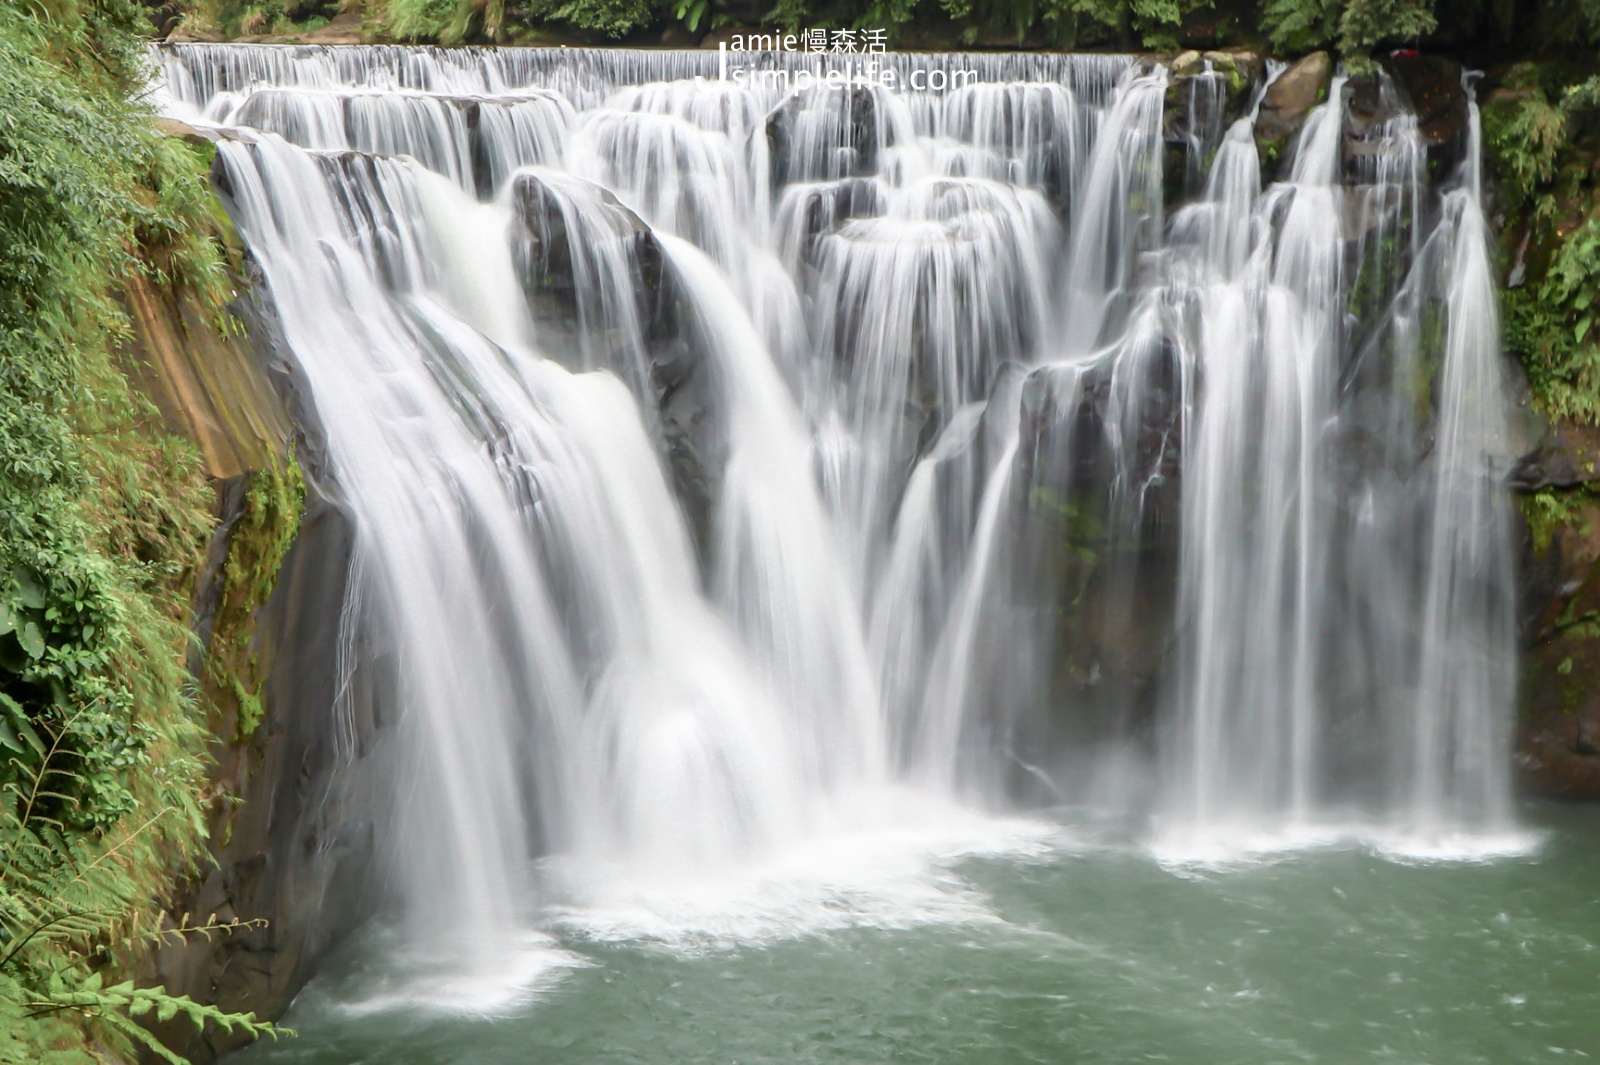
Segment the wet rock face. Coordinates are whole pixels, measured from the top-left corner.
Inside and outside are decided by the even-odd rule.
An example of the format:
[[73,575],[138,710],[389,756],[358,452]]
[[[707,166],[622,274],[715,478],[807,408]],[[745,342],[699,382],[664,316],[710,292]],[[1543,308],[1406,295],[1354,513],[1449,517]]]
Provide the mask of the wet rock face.
[[884,193],[880,183],[870,178],[849,178],[836,182],[820,185],[807,192],[803,210],[804,228],[800,251],[803,258],[815,265],[818,238],[837,231],[848,220],[881,216],[886,208]]
[[1522,708],[1518,739],[1519,761],[1530,788],[1555,798],[1600,800],[1600,689],[1594,682],[1600,675],[1600,504],[1585,497],[1557,528],[1532,534],[1525,546],[1524,579],[1525,604],[1533,608],[1529,648],[1524,670]]
[[514,263],[532,312],[542,329],[553,324],[572,331],[578,330],[586,308],[580,306],[580,271],[587,273],[594,264],[580,263],[581,257],[592,254],[596,236],[620,244],[634,276],[626,279],[640,301],[641,309],[650,307],[651,287],[659,287],[661,272],[661,252],[649,227],[609,191],[596,187],[593,192],[606,208],[607,232],[596,234],[573,234],[563,197],[537,175],[523,173],[513,181],[511,196],[514,223],[511,238]]
[[1256,141],[1263,158],[1264,170],[1270,174],[1270,167],[1280,158],[1312,109],[1325,101],[1333,72],[1332,60],[1327,52],[1315,52],[1294,63],[1268,88],[1263,98],[1255,127]]
[[1171,643],[1181,497],[1179,446],[1183,413],[1182,383],[1175,351],[1157,342],[1137,356],[1130,355],[1119,380],[1110,362],[1083,370],[1049,365],[1031,372],[1022,390],[1018,474],[1024,515],[1013,576],[1019,600],[1031,614],[1049,617],[1056,634],[1048,646],[1067,649],[1052,656],[1047,686],[1050,705],[1071,709],[1037,725],[1037,734],[1018,735],[1017,748],[1024,760],[1064,748],[1149,740],[1157,707],[1159,674]]
[[1526,525],[1521,571],[1523,635],[1527,647],[1517,739],[1520,765],[1526,783],[1534,792],[1556,798],[1600,800],[1600,633],[1600,491],[1600,429],[1563,423],[1554,426],[1514,469],[1509,483],[1520,494]]
[[1392,54],[1386,64],[1390,73],[1406,94],[1418,119],[1418,130],[1427,146],[1430,174],[1435,182],[1447,179],[1464,160],[1467,147],[1469,116],[1468,95],[1462,84],[1463,70],[1459,64],[1442,56],[1403,51]]
[[1393,87],[1386,94],[1377,76],[1368,76],[1351,79],[1346,86],[1346,116],[1342,126],[1341,161],[1345,181],[1351,184],[1372,183],[1376,177],[1374,166],[1383,153],[1388,125],[1408,112]]
[[[267,714],[251,740],[220,745],[215,775],[219,792],[242,800],[236,806],[223,802],[212,827],[215,863],[179,891],[174,911],[261,923],[231,936],[162,943],[140,970],[175,993],[263,1017],[280,1016],[329,950],[378,909],[380,878],[374,863],[374,833],[384,811],[362,782],[374,779],[373,760],[383,758],[395,723],[378,718],[379,699],[355,695],[346,711],[350,749],[341,748],[341,731],[328,727],[342,712],[332,704],[341,682],[338,664],[340,610],[350,569],[353,530],[336,506],[313,498],[257,632],[260,655],[271,663],[262,701]],[[248,1041],[248,1037],[208,1027],[202,1034],[180,1021],[159,1030],[170,1044],[195,1061],[208,1061]]]
[[862,85],[825,86],[792,96],[770,114],[766,124],[770,163],[774,186],[802,180],[822,180],[870,175],[878,171],[880,147],[885,145],[876,98],[870,88]]
[[1387,124],[1404,115],[1414,114],[1426,157],[1428,179],[1434,186],[1450,181],[1466,156],[1468,134],[1469,108],[1460,65],[1444,57],[1407,51],[1396,53],[1385,61],[1386,82],[1376,75],[1352,79],[1348,86],[1347,116],[1343,131],[1343,161],[1346,177],[1350,182],[1372,181],[1372,161],[1381,153]]
[[[123,294],[131,326],[124,360],[132,381],[155,405],[167,430],[195,442],[217,493],[217,522],[193,591],[190,622],[195,635],[188,663],[209,713],[207,726],[216,737],[210,783],[218,799],[208,807],[211,860],[170,887],[168,919],[254,922],[231,935],[163,939],[139,962],[139,979],[226,1009],[279,1017],[326,951],[373,911],[371,832],[379,812],[341,769],[381,749],[384,727],[371,713],[380,703],[351,701],[346,733],[330,729],[332,693],[341,689],[337,670],[339,617],[351,560],[351,529],[335,505],[316,493],[324,463],[316,414],[277,343],[278,321],[247,256],[231,264],[250,296],[229,308],[246,322],[249,342],[216,333],[203,315],[136,278]],[[207,657],[219,651],[213,639],[236,537],[249,520],[269,520],[248,498],[256,474],[286,468],[292,438],[294,455],[309,477],[313,497],[266,606],[245,629],[218,639],[245,636],[262,681],[260,724],[244,737],[239,696],[220,689]],[[198,1062],[209,1060],[248,1040],[209,1025],[202,1033],[180,1018],[154,1027],[169,1046]],[[219,235],[231,259],[239,250]]]
[[[652,396],[673,489],[685,514],[704,572],[710,572],[716,487],[721,482],[727,462],[727,444],[716,407],[719,389],[702,347],[695,342],[687,329],[659,337],[651,348],[651,376]],[[663,301],[677,300],[670,278],[658,298]]]
[[468,131],[471,166],[475,192],[480,200],[491,199],[495,191],[492,178],[493,168],[490,153],[491,149],[483,134],[483,102],[474,100],[465,102],[462,107],[462,116]]
[[[670,266],[651,228],[607,190],[596,187],[578,192],[594,195],[605,208],[599,229],[576,231],[572,227],[577,216],[566,212],[563,193],[535,174],[522,173],[513,181],[512,257],[539,332],[543,352],[577,370],[607,369],[621,377],[636,394],[662,454],[703,556],[709,547],[713,489],[727,460],[712,406],[716,392],[702,349],[697,343]],[[592,225],[594,212],[582,216]]]
[[[557,343],[557,357],[576,361],[578,369],[613,368],[626,379],[633,370],[622,353],[593,349],[576,353],[580,334],[600,334],[602,350],[639,341],[657,341],[678,334],[677,303],[670,292],[661,247],[646,222],[598,184],[581,190],[604,208],[596,225],[593,213],[578,214],[570,210],[571,191],[563,193],[534,174],[522,173],[512,183],[512,259],[543,344]],[[581,216],[593,229],[574,233],[573,223]],[[636,327],[643,337],[607,335]]]
[[[1052,380],[1050,368],[1031,374],[1023,395],[1024,429],[1040,442],[1032,450],[1041,455],[1068,456],[1069,466],[1051,469],[1047,479],[1107,493],[1146,495],[1145,506],[1157,501],[1147,493],[1151,486],[1176,486],[1182,464],[1179,452],[1183,406],[1181,375],[1177,352],[1168,342],[1157,342],[1142,352],[1127,354],[1124,366],[1107,362],[1082,372],[1076,411],[1061,406],[1062,384]],[[1071,436],[1052,440],[1064,430]],[[1168,516],[1176,520],[1176,509]]]
[[1222,73],[1193,68],[1189,73],[1175,74],[1169,79],[1163,112],[1164,194],[1167,202],[1176,203],[1196,196],[1204,186],[1206,163],[1220,143],[1229,121],[1228,80]]

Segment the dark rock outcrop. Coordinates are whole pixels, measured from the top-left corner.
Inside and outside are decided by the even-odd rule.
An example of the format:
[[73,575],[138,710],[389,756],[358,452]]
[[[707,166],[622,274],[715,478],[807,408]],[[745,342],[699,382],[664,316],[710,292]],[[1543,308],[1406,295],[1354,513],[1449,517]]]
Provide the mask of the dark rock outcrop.
[[[163,942],[145,962],[142,975],[176,993],[264,1017],[280,1016],[326,952],[379,907],[372,860],[374,831],[380,811],[361,785],[372,773],[347,772],[350,762],[369,755],[379,738],[378,699],[353,699],[347,711],[332,705],[343,679],[338,670],[340,611],[350,573],[351,527],[334,505],[314,496],[257,631],[256,652],[270,663],[262,701],[266,715],[249,739],[237,739],[235,718],[227,713],[214,725],[225,740],[216,746],[213,864],[179,889],[172,906],[173,919],[255,922],[248,930],[216,937]],[[195,1061],[209,1060],[247,1041],[240,1035],[175,1022],[158,1030],[169,1044]],[[352,750],[341,750],[342,730],[332,727],[338,712],[348,715]]]
[[881,216],[886,208],[882,186],[876,180],[865,178],[849,178],[835,182],[816,185],[805,190],[805,201],[802,207],[804,226],[801,242],[801,256],[808,261],[815,262],[816,243],[819,238],[835,231],[848,220]]
[[[224,226],[215,233],[247,298],[229,308],[246,328],[222,334],[191,306],[136,278],[122,294],[132,329],[120,357],[130,381],[154,403],[165,429],[196,444],[216,492],[217,520],[192,596],[193,649],[189,662],[213,739],[208,824],[211,854],[166,898],[167,926],[240,923],[231,933],[164,937],[138,964],[137,978],[199,1001],[268,1018],[280,1015],[325,952],[375,910],[370,843],[378,812],[360,788],[370,774],[342,772],[353,763],[381,755],[383,727],[364,682],[346,686],[341,675],[339,625],[352,558],[351,528],[320,487],[324,466],[317,417],[279,345],[275,317],[249,261]],[[209,1027],[202,1033],[180,1017],[154,1026],[167,1045],[196,1061],[210,1060],[248,1038]],[[300,470],[305,469],[311,499],[302,516]],[[245,586],[273,589],[263,604]]]
[[1528,786],[1537,793],[1558,798],[1600,800],[1600,690],[1593,681],[1600,673],[1600,471],[1600,429],[1558,421],[1512,471],[1511,486],[1520,493],[1526,529],[1521,570],[1522,628],[1527,649],[1517,739],[1520,765]]
[[1050,657],[1046,705],[1072,708],[1069,714],[1029,722],[1029,731],[1015,737],[1016,754],[1027,764],[1046,763],[1051,751],[1099,749],[1107,745],[1148,745],[1157,712],[1160,680],[1172,643],[1181,484],[1179,476],[1182,405],[1181,378],[1175,352],[1159,341],[1140,352],[1125,353],[1119,379],[1109,362],[1082,369],[1054,366],[1033,370],[1023,387],[1018,479],[1024,516],[1013,581],[1029,616],[1047,619],[1055,633],[1048,646],[1071,650]]
[[1468,99],[1462,84],[1462,67],[1446,57],[1399,51],[1385,62],[1385,77],[1370,75],[1352,79],[1347,88],[1348,102],[1342,142],[1343,168],[1348,181],[1356,183],[1375,181],[1375,161],[1383,151],[1389,124],[1404,115],[1415,114],[1418,133],[1425,148],[1429,181],[1436,184],[1451,180],[1465,156],[1469,115]]
[[[1567,504],[1554,527],[1540,528],[1544,520],[1535,515],[1525,547],[1523,583],[1525,608],[1531,613],[1517,742],[1523,775],[1533,791],[1556,798],[1600,800],[1600,691],[1592,681],[1600,672],[1600,500],[1587,492]],[[1545,504],[1536,498],[1526,506],[1535,509]]]
[[[568,208],[568,197],[536,174],[522,173],[514,179],[511,192],[514,224],[511,237],[513,260],[535,320],[543,330],[552,326],[574,333],[581,327],[615,328],[620,323],[607,320],[607,308],[583,305],[585,298],[600,300],[607,293],[581,291],[580,273],[598,283],[594,287],[603,289],[607,280],[615,282],[618,296],[625,294],[637,301],[640,314],[658,309],[662,274],[662,254],[649,227],[609,191],[598,186],[584,186],[604,209],[593,232],[572,233],[576,213]],[[607,252],[615,250],[624,262],[624,276],[603,279],[595,276],[606,269]],[[610,308],[612,318],[622,317],[625,308]]]
[[1426,146],[1430,174],[1435,182],[1448,179],[1464,160],[1468,146],[1469,100],[1462,83],[1463,69],[1459,63],[1439,55],[1406,50],[1392,53],[1385,65],[1408,99],[1417,117],[1419,132]]
[[[579,370],[608,369],[620,376],[635,393],[654,433],[702,554],[708,551],[713,491],[726,460],[724,439],[716,429],[714,407],[717,389],[695,337],[669,263],[652,230],[610,192],[593,185],[562,191],[532,173],[517,176],[512,187],[514,225],[511,235],[513,259],[546,353]],[[571,212],[566,198],[574,194],[596,197],[602,211]]]

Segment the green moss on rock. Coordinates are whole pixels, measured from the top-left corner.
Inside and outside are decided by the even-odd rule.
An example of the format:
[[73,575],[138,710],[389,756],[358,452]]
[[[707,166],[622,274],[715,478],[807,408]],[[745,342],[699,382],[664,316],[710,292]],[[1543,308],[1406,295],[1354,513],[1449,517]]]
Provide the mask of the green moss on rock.
[[284,556],[295,539],[305,501],[305,485],[301,469],[292,454],[281,465],[276,461],[250,475],[242,510],[228,534],[228,549],[222,572],[220,601],[215,615],[207,665],[214,685],[234,700],[234,737],[241,742],[250,738],[262,722],[261,686],[264,675],[252,646],[256,614],[274,591]]

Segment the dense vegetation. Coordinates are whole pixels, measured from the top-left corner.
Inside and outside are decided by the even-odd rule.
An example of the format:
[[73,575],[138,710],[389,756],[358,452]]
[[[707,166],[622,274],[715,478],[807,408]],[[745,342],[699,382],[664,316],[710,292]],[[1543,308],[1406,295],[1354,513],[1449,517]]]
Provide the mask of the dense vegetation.
[[[1483,108],[1486,152],[1498,193],[1504,255],[1509,267],[1509,285],[1505,298],[1507,341],[1526,366],[1534,392],[1552,414],[1600,425],[1600,303],[1595,302],[1600,292],[1600,79],[1590,67],[1567,62],[1523,63],[1513,66]],[[1600,38],[1600,3],[1586,29],[1591,39]]]
[[201,852],[206,779],[203,755],[207,738],[185,666],[188,592],[212,521],[210,493],[192,446],[161,431],[154,409],[130,387],[117,361],[128,323],[116,296],[121,282],[137,275],[212,310],[220,308],[224,276],[205,221],[210,201],[203,163],[182,143],[155,136],[148,113],[130,99],[140,87],[145,11],[128,0],[0,0],[0,413],[0,1063],[94,1061],[90,1045],[126,1058],[137,1045],[170,1059],[132,1018],[187,1016],[255,1029],[255,1024],[129,981],[128,963],[157,935],[205,934],[215,929],[162,929],[156,902]]
[[[1529,45],[1542,41],[1570,42],[1595,22],[1600,0],[1472,0],[1440,5],[1438,0],[364,0],[364,17],[370,32],[392,40],[532,42],[566,30],[614,38],[679,24],[692,33],[723,26],[759,24],[787,28],[885,28],[897,44],[936,40],[946,45],[1022,43],[1063,48],[1114,47],[1162,49],[1243,43],[1266,44],[1283,53],[1333,47],[1347,57],[1362,57],[1380,46],[1435,40],[1451,43],[1482,42]],[[191,29],[228,36],[306,31],[326,24],[343,9],[363,9],[360,0],[198,0],[180,5]]]

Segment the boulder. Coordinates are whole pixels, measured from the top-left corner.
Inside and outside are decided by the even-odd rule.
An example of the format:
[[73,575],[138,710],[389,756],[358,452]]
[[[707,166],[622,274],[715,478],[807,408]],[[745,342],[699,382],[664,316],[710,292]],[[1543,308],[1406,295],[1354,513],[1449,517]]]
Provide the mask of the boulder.
[[576,330],[581,316],[577,256],[594,256],[601,241],[615,241],[625,245],[634,284],[642,305],[652,302],[647,282],[660,285],[661,251],[650,228],[608,190],[593,185],[592,194],[602,211],[586,213],[581,220],[595,232],[575,234],[570,231],[569,213],[582,209],[536,174],[523,172],[513,180],[511,194],[514,221],[511,236],[514,262],[531,309],[541,328],[553,325],[569,331]]
[[1255,137],[1265,165],[1276,162],[1282,155],[1312,109],[1326,100],[1333,73],[1333,62],[1327,52],[1315,52],[1303,58],[1284,71],[1267,90],[1262,100],[1255,127]]
[[176,138],[196,147],[209,147],[214,135],[202,131],[178,119],[166,117],[159,117],[154,120],[156,131],[164,136]]
[[1513,491],[1532,493],[1544,488],[1574,489],[1600,479],[1600,428],[1559,421],[1552,425],[1534,447],[1519,458],[1512,470],[1508,482]]
[[1370,74],[1350,79],[1346,85],[1346,117],[1341,134],[1341,166],[1345,182],[1354,185],[1373,182],[1377,160],[1383,151],[1387,124],[1406,113],[1404,105],[1396,92],[1385,93],[1378,76]]

